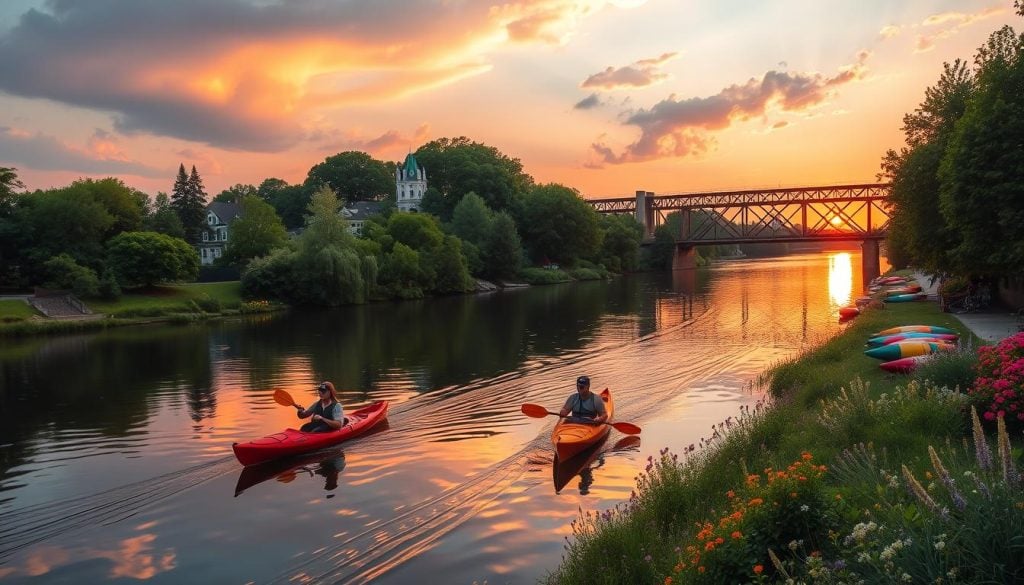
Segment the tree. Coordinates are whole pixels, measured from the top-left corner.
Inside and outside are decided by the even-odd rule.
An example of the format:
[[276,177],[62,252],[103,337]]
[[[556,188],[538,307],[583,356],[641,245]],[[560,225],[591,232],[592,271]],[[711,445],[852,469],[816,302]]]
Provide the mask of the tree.
[[384,162],[377,160],[364,152],[346,151],[329,157],[323,162],[311,168],[305,182],[306,186],[314,189],[322,185],[330,187],[338,197],[350,204],[357,201],[374,200],[384,197],[393,192],[395,188],[394,174]]
[[99,271],[103,263],[105,236],[109,233],[116,220],[101,203],[83,193],[80,188],[70,188],[42,191],[24,197],[15,212],[14,222],[20,228],[21,252],[24,262],[23,267],[30,282],[40,282],[39,267],[51,257],[65,252],[79,264]]
[[490,230],[486,236],[483,246],[484,273],[488,276],[496,278],[512,278],[517,275],[522,266],[523,257],[522,244],[513,219],[506,213],[502,212],[497,214],[491,224]]
[[456,236],[445,236],[441,244],[428,250],[421,256],[426,268],[424,272],[429,272],[433,278],[430,289],[442,294],[461,293],[472,290],[474,283],[469,274],[466,259],[462,253],[461,242]]
[[287,241],[287,233],[280,219],[271,205],[259,199],[254,194],[241,199],[242,214],[230,224],[231,236],[227,244],[223,258],[228,262],[244,265],[254,258],[268,255],[273,249],[283,246]]
[[165,234],[174,237],[183,239],[185,235],[181,221],[177,214],[171,206],[169,196],[163,192],[158,192],[148,213],[143,219],[143,225],[144,231],[151,231]]
[[551,261],[572,266],[578,259],[593,258],[600,247],[602,236],[597,212],[573,189],[553,183],[533,187],[524,198],[516,222],[525,244],[535,262]]
[[187,176],[183,163],[179,168],[178,174],[174,184],[170,203],[178,215],[186,234],[186,239],[192,243],[198,243],[205,219],[206,195],[203,189],[202,182],[194,165],[191,174]]
[[26,186],[18,179],[16,172],[17,168],[0,167],[0,211],[5,208],[13,197],[17,189],[22,189]]
[[426,170],[429,186],[435,188],[441,197],[441,205],[431,204],[431,208],[438,207],[442,218],[448,218],[463,196],[470,192],[478,193],[491,209],[497,211],[510,210],[518,198],[524,195],[533,183],[532,177],[525,173],[520,161],[505,155],[495,148],[471,141],[467,137],[437,139],[422,146],[414,153],[418,161]]
[[265,191],[267,195],[266,199],[275,209],[287,229],[295,229],[304,226],[306,214],[310,203],[313,190],[301,185],[285,186],[278,189]]
[[427,214],[397,213],[391,216],[388,221],[388,232],[396,242],[400,242],[415,250],[420,251],[430,249],[440,245],[443,241],[444,235],[439,226],[436,219]]
[[943,272],[952,270],[948,252],[957,246],[958,236],[948,225],[940,210],[939,198],[940,186],[938,175],[940,163],[958,121],[963,116],[974,87],[974,78],[963,61],[958,60],[943,65],[943,72],[935,85],[926,89],[924,101],[914,112],[905,116],[903,128],[908,146],[899,151],[889,150],[883,159],[881,176],[892,183],[889,201],[892,206],[892,216],[887,245],[890,255],[895,259],[902,259],[931,272]]
[[452,217],[451,227],[454,234],[460,238],[477,246],[481,246],[490,232],[494,214],[487,206],[483,199],[471,191],[464,196],[455,207]]
[[308,249],[317,249],[332,246],[351,246],[353,237],[348,231],[347,222],[340,214],[341,204],[332,190],[326,186],[322,186],[313,195],[309,204],[306,219],[306,228],[299,240],[302,247]]
[[238,203],[245,197],[258,195],[258,191],[256,187],[252,185],[238,183],[222,191],[212,199],[215,202],[234,203]]
[[266,178],[257,188],[257,196],[265,201],[269,201],[272,195],[288,187],[289,186],[287,182],[278,178]]
[[941,210],[947,222],[959,235],[959,244],[949,252],[954,268],[961,274],[991,276],[1024,272],[1024,172],[1024,76],[1024,35],[1019,36],[1007,25],[992,34],[985,46],[980,48],[976,57],[976,88],[950,140],[939,169]]
[[165,282],[194,280],[198,273],[199,259],[193,247],[183,240],[154,232],[125,232],[113,238],[107,243],[108,264],[116,275],[118,281],[127,287],[140,286],[152,286],[159,283]]
[[76,197],[89,198],[99,203],[115,219],[104,238],[108,238],[125,231],[138,231],[141,227],[148,196],[140,191],[126,186],[120,179],[112,178],[99,179],[101,180],[85,179],[77,180],[64,189]]
[[601,217],[601,223],[604,232],[604,236],[599,256],[608,269],[616,271],[631,271],[637,269],[639,251],[643,233],[643,229],[633,216],[625,215],[609,215]]
[[411,248],[400,242],[395,244],[391,252],[385,256],[380,275],[382,284],[392,296],[408,299],[415,298],[422,298],[424,293],[421,283],[423,276],[421,271],[419,254]]

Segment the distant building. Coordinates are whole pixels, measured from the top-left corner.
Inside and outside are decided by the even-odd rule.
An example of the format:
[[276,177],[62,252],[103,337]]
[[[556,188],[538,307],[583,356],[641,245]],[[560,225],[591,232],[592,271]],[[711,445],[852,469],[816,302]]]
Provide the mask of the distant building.
[[201,236],[201,243],[197,246],[200,257],[201,265],[210,265],[223,255],[229,236],[229,229],[230,223],[242,214],[242,206],[236,203],[214,202],[208,205],[206,209],[206,220]]
[[413,154],[409,153],[405,159],[404,163],[396,169],[396,201],[399,212],[419,212],[427,187],[427,181],[425,169],[419,165]]
[[358,201],[351,205],[343,208],[340,213],[347,220],[349,232],[357,236],[361,235],[365,221],[371,217],[380,214],[383,208],[383,203],[378,201]]

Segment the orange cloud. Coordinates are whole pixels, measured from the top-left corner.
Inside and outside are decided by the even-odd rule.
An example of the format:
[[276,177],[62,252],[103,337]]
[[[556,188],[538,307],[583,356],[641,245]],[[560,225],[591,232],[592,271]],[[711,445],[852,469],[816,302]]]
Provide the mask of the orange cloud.
[[594,88],[602,90],[610,90],[634,87],[645,87],[666,79],[668,75],[660,71],[660,65],[676,57],[677,53],[671,52],[652,59],[644,59],[627,66],[616,68],[610,66],[598,73],[591,75],[581,84],[581,88]]
[[1004,7],[992,7],[973,14],[954,12],[947,12],[929,16],[922,22],[922,26],[929,27],[947,26],[949,27],[932,33],[918,35],[915,44],[915,53],[926,52],[934,48],[937,42],[954,36],[961,30],[979,21],[1002,14],[1006,11]]
[[861,78],[866,74],[865,62],[871,53],[862,50],[855,63],[841,68],[835,76],[825,77],[819,74],[792,74],[784,72],[770,71],[759,80],[751,79],[744,84],[727,87],[714,96],[680,100],[672,96],[656,104],[652,108],[635,112],[626,119],[625,124],[638,127],[641,131],[641,137],[618,154],[600,141],[590,147],[597,160],[588,161],[587,166],[597,168],[607,164],[619,164],[701,154],[710,149],[713,139],[708,133],[729,128],[733,123],[764,115],[773,105],[784,111],[802,111],[826,101],[834,88]]

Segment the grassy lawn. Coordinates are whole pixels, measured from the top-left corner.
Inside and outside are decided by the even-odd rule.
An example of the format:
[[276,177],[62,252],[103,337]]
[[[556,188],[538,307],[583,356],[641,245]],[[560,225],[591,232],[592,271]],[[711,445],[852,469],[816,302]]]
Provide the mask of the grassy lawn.
[[239,281],[229,282],[203,283],[154,287],[150,289],[126,291],[118,301],[91,300],[86,303],[94,312],[117,316],[158,316],[163,314],[179,312],[196,312],[192,301],[212,299],[220,303],[221,308],[238,308],[241,302]]
[[39,313],[26,302],[19,300],[11,299],[13,300],[0,300],[0,321],[11,321],[27,319]]

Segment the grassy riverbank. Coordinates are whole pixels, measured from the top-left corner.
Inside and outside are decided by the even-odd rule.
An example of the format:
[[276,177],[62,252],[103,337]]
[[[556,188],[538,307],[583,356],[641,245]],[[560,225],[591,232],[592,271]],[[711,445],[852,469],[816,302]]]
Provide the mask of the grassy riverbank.
[[185,323],[250,313],[266,312],[284,309],[283,305],[257,301],[246,302],[241,299],[241,287],[238,281],[212,283],[195,283],[154,287],[148,289],[129,291],[115,301],[89,300],[85,304],[99,317],[88,319],[43,319],[26,303],[19,301],[0,301],[0,335],[13,336],[70,333],[122,326],[160,322]]
[[[900,324],[939,325],[961,331],[964,345],[976,347],[978,340],[932,303],[911,303],[865,312],[841,335],[766,374],[763,381],[772,397],[770,406],[761,406],[721,425],[698,448],[653,461],[639,478],[635,498],[613,511],[583,516],[574,525],[575,536],[561,565],[546,579],[550,583],[719,583],[795,581],[828,583],[863,579],[869,582],[963,582],[972,578],[1002,582],[1024,570],[1023,553],[1009,547],[1024,526],[1017,486],[977,468],[974,448],[969,448],[971,422],[966,395],[940,387],[945,379],[962,379],[973,361],[973,350],[932,365],[927,373],[940,384],[918,382],[882,372],[877,361],[863,355],[864,343],[871,333]],[[945,464],[974,492],[952,491],[943,487]],[[910,495],[919,479],[925,496]],[[984,490],[972,486],[973,478],[984,478]],[[970,505],[963,512],[959,506],[965,498]]]

